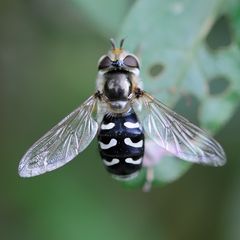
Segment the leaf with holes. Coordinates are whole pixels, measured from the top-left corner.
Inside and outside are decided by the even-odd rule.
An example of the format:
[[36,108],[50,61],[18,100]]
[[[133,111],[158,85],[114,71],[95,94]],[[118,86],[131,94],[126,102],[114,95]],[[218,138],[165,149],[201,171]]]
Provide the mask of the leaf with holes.
[[234,32],[233,33],[234,42],[237,42],[239,47],[240,47],[240,11],[240,4],[239,0],[228,0],[230,1],[226,1],[224,8],[224,9],[223,13],[228,16],[228,17],[232,24],[232,28]]
[[[146,90],[164,103],[173,108],[182,96],[187,96],[192,97],[198,100],[198,121],[201,127],[213,133],[220,129],[230,118],[235,110],[240,98],[240,69],[239,30],[236,23],[239,19],[239,11],[230,16],[234,8],[229,8],[227,0],[197,1],[178,0],[180,1],[158,0],[142,0],[135,3],[124,23],[119,38],[123,36],[127,36],[126,49],[135,52],[140,58],[142,63],[141,70],[142,77]],[[160,185],[173,181],[186,172],[190,164],[173,157],[171,159],[167,156],[160,159],[153,169],[153,184]],[[150,168],[145,168],[138,178],[125,184],[129,186],[141,186],[145,183],[146,171]],[[166,172],[160,169],[166,169]]]

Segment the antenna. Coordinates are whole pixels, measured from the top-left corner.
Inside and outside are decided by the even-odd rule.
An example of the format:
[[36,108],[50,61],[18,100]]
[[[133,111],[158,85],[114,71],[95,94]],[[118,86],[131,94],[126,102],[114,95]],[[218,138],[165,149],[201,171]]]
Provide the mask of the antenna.
[[114,51],[116,49],[116,45],[114,39],[112,38],[111,37],[110,42],[111,44]]
[[126,38],[122,38],[120,42],[120,49],[122,49],[125,39]]

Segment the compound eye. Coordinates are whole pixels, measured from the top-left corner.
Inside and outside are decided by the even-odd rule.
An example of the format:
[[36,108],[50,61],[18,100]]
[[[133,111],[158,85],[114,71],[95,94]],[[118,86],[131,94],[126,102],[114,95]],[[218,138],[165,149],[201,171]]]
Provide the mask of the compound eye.
[[139,68],[139,64],[137,59],[134,57],[130,55],[128,55],[128,57],[127,55],[123,61],[126,66],[133,68]]
[[105,57],[101,60],[99,64],[98,69],[104,69],[110,67],[112,63],[111,59],[107,56]]

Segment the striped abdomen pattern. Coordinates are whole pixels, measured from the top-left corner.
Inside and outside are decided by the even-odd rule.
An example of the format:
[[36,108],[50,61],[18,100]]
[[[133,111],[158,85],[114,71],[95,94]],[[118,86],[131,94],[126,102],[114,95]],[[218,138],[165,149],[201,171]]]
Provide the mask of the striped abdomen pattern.
[[98,142],[100,154],[102,158],[104,164],[107,170],[112,174],[121,177],[125,177],[130,176],[136,172],[141,169],[143,156],[144,152],[144,137],[143,130],[139,123],[136,115],[133,110],[127,113],[115,115],[114,116],[107,114],[103,118],[98,135]]

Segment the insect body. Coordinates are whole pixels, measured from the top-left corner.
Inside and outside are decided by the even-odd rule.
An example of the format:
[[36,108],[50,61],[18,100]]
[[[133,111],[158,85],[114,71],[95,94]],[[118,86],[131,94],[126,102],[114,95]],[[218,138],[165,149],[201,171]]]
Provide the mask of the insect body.
[[[225,154],[221,146],[211,137],[207,133],[191,123],[181,116],[174,112],[143,90],[140,75],[139,61],[136,56],[122,49],[123,41],[122,39],[119,49],[111,39],[112,49],[107,54],[100,58],[98,65],[98,72],[96,84],[96,92],[88,99],[36,142],[26,153],[23,157],[19,165],[19,175],[23,177],[32,177],[59,168],[71,160],[86,148],[91,142],[96,135],[98,135],[99,147],[99,151],[105,166],[111,174],[121,179],[128,179],[134,177],[139,171],[144,163],[144,153],[149,150],[144,147],[144,143],[146,138],[152,139],[159,147],[180,158],[187,161],[217,166],[223,165],[226,160]],[[97,120],[92,116],[97,106]]]
[[144,136],[143,131],[139,123],[136,115],[132,109],[130,112],[123,114],[118,114],[115,116],[110,116],[106,114],[100,126],[100,130],[98,136],[100,154],[107,169],[110,173],[114,175],[122,178],[131,177],[135,173],[141,169],[144,152]]

